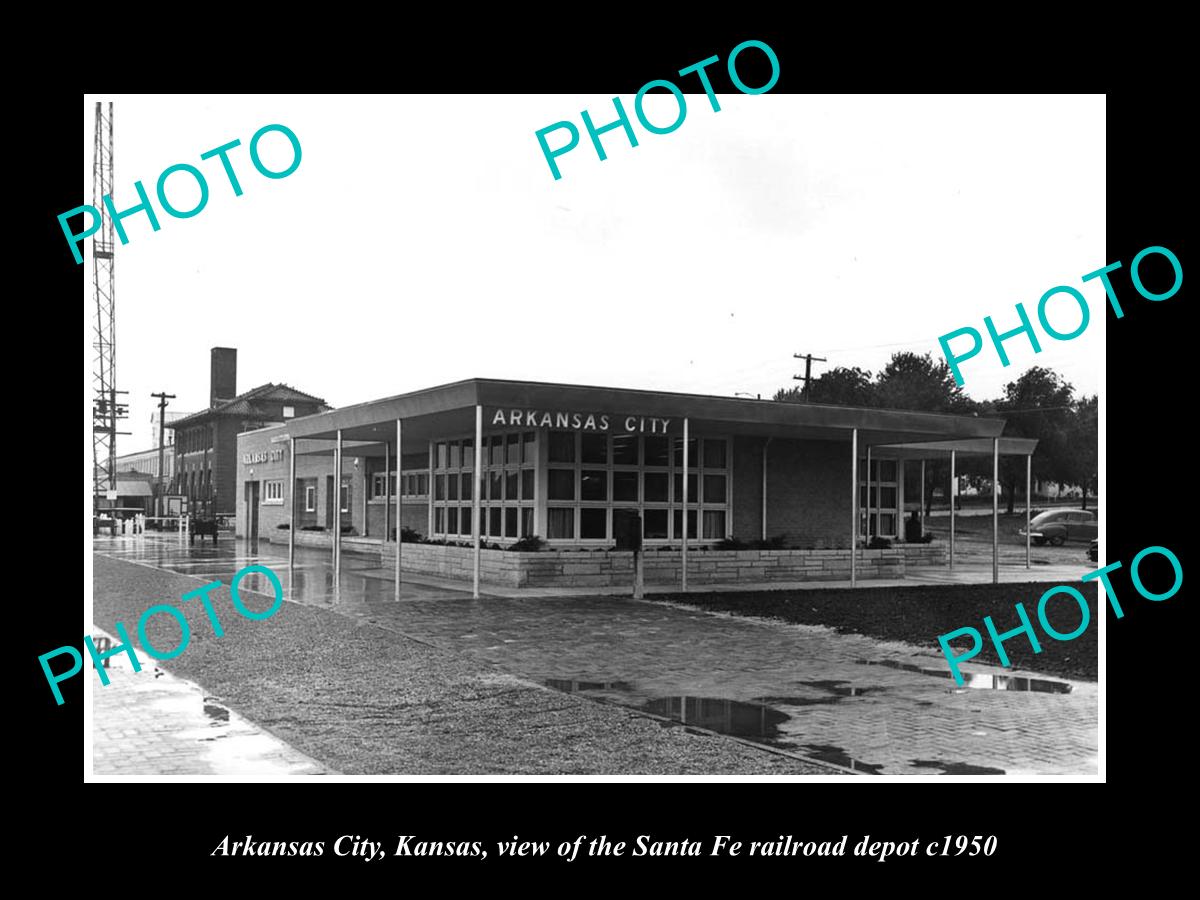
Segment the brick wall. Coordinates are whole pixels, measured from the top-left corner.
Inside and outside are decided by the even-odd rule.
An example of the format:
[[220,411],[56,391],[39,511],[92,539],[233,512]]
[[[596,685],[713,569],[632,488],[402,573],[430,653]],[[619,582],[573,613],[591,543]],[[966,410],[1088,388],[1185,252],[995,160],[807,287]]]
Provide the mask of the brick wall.
[[765,438],[734,436],[732,461],[733,465],[733,503],[732,536],[745,542],[762,538],[762,448]]
[[848,549],[850,526],[850,456],[848,443],[827,441],[795,440],[774,438],[768,448],[767,475],[768,538],[782,536],[787,544],[812,549]]

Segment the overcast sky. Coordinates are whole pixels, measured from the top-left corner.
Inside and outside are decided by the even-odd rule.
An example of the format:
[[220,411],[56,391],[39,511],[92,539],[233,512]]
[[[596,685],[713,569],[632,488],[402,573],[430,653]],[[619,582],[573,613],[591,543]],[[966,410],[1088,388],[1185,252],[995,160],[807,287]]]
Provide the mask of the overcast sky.
[[[640,146],[632,149],[620,129],[602,136],[609,159],[599,162],[578,115],[587,108],[598,126],[614,118],[611,95],[302,97],[87,96],[84,107],[84,197],[90,202],[95,100],[115,101],[116,208],[136,205],[135,179],[153,196],[158,174],[175,162],[196,165],[209,179],[209,205],[192,219],[172,219],[154,202],[162,229],[154,233],[141,213],[125,220],[131,242],[116,252],[117,382],[129,395],[132,436],[119,439],[119,454],[150,447],[151,391],[175,393],[172,409],[193,411],[207,406],[210,347],[237,347],[239,392],[269,381],[285,382],[340,406],[477,376],[723,394],[772,394],[804,369],[792,353],[811,352],[837,365],[879,370],[896,350],[939,353],[937,336],[992,315],[1002,330],[1018,324],[1014,304],[1022,301],[1036,323],[1037,299],[1053,285],[1074,285],[1090,300],[1093,320],[1083,337],[1066,343],[1045,339],[1036,357],[1023,337],[1006,343],[1013,364],[1004,369],[990,349],[963,366],[968,394],[992,397],[1031,364],[1050,366],[1084,392],[1097,391],[1103,366],[1104,288],[1079,276],[1105,265],[1105,100],[1101,97],[832,97],[721,94],[716,114],[703,95],[689,95],[686,121],[670,135],[650,135],[633,119]],[[272,181],[256,173],[247,146],[258,127],[287,124],[302,142],[303,160],[291,177]],[[564,177],[554,181],[533,133],[564,118],[582,130],[581,145],[557,159]],[[219,163],[199,155],[236,138],[243,144],[229,155],[245,193],[235,198]],[[181,209],[192,207],[199,192],[186,175],[172,175],[167,196]],[[264,162],[279,170],[291,159],[286,139],[272,133],[261,144]],[[650,121],[666,124],[676,116],[675,101],[666,94],[646,104]],[[1062,300],[1050,319],[1062,332],[1074,329],[1079,314]],[[81,268],[87,324],[93,316],[89,241]]]

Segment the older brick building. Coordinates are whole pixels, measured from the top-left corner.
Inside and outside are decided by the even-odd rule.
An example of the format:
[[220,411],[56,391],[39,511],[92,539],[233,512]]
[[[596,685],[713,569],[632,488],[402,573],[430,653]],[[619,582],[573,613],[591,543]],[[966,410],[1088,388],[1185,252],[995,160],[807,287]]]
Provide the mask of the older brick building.
[[233,348],[213,348],[211,354],[210,408],[169,423],[165,426],[176,434],[172,451],[175,458],[173,492],[187,496],[193,505],[198,504],[212,512],[233,514],[236,505],[238,434],[329,410],[323,399],[302,392],[285,384],[267,383],[240,394],[236,390],[237,351]]

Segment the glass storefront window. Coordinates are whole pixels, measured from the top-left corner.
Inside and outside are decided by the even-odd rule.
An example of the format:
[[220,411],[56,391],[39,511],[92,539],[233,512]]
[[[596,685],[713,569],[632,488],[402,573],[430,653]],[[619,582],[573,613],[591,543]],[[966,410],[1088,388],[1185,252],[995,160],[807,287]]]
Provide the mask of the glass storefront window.
[[669,465],[669,443],[667,437],[660,437],[646,436],[644,440],[645,467],[665,467]]
[[708,510],[706,509],[703,514],[703,535],[704,539],[715,539],[717,540],[726,538],[726,512],[723,510]]
[[493,466],[499,466],[504,464],[504,438],[501,434],[490,437],[490,464]]
[[512,465],[520,464],[521,448],[520,435],[516,433],[511,433],[506,436],[506,443],[507,447],[506,462]]
[[523,449],[522,454],[522,462],[527,465],[533,465],[537,463],[535,441],[536,432],[524,432],[522,436]]
[[[681,539],[682,535],[682,510],[673,510],[673,517],[674,539]],[[688,538],[693,540],[696,536],[696,526],[697,522],[695,510],[688,510]]]
[[656,473],[648,472],[643,475],[644,480],[643,493],[644,502],[668,502],[668,477],[666,473]]
[[521,472],[521,499],[532,501],[535,495],[535,483],[536,469],[523,469]]
[[553,539],[574,539],[574,508],[558,508],[552,507],[547,510],[548,518],[548,538]]
[[645,509],[643,516],[643,533],[644,539],[666,539],[668,535],[668,511],[664,509]]
[[461,459],[460,446],[459,442],[449,442],[449,451],[448,468],[459,468],[461,465]]
[[[698,486],[697,475],[693,473],[688,473],[688,504],[695,504],[699,502]],[[674,494],[673,503],[683,503],[683,494],[682,475],[678,473],[674,475]]]
[[607,510],[596,508],[582,508],[580,514],[580,539],[605,539],[607,535]]
[[488,514],[489,518],[489,535],[495,537],[502,537],[502,508],[498,506],[494,506],[489,508]]
[[469,536],[473,536],[472,521],[473,508],[469,507],[462,507],[460,517],[461,534]]
[[446,533],[454,535],[458,533],[458,507],[454,506],[446,507],[447,524]]
[[553,463],[575,463],[575,432],[550,432],[548,446],[549,461]]
[[638,473],[633,471],[613,471],[613,500],[620,502],[638,501]]
[[473,473],[465,472],[461,476],[461,499],[465,501],[469,501],[473,499],[473,489],[472,485],[473,477]]
[[727,445],[725,440],[713,439],[705,439],[703,443],[704,465],[707,469],[725,468],[727,464]]
[[445,486],[446,476],[441,474],[440,474],[435,477],[435,500],[442,500],[446,499],[446,490]]
[[[700,464],[698,452],[698,441],[695,437],[688,440],[688,468],[698,468]],[[673,438],[674,454],[674,464],[676,468],[683,468],[683,442],[682,438]]]
[[493,501],[499,501],[503,499],[502,492],[502,483],[503,473],[500,471],[493,470],[489,472],[489,499]]
[[704,474],[704,503],[709,504],[718,503],[722,504],[726,502],[726,476],[722,475],[718,475]]
[[436,446],[436,467],[443,469],[447,467],[448,459],[447,444],[444,442],[439,442]]
[[580,489],[581,501],[604,501],[608,500],[607,491],[607,472],[602,470],[584,470],[581,472]]
[[636,435],[617,435],[612,437],[612,461],[614,465],[629,465],[634,466],[638,464],[638,439]]
[[581,439],[581,462],[588,464],[598,464],[603,465],[607,463],[607,453],[608,439],[606,435],[590,434],[582,434]]
[[447,475],[447,500],[458,500],[459,476],[456,474]]
[[532,536],[534,533],[534,509],[530,507],[524,507],[520,509],[521,517],[521,526],[520,537]]
[[575,470],[550,469],[549,473],[548,500],[575,500]]
[[518,497],[518,489],[519,471],[514,470],[505,472],[506,492],[506,497],[510,500],[516,500]]

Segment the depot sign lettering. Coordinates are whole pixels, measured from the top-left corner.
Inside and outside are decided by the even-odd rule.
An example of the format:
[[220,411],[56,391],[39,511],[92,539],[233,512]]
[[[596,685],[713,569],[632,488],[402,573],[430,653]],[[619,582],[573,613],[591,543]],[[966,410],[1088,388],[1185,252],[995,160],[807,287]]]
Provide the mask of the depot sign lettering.
[[265,450],[247,453],[243,454],[242,463],[248,465],[257,463],[276,462],[281,461],[283,457],[283,448],[277,448],[275,449]]
[[538,427],[606,433],[632,433],[667,434],[671,419],[640,416],[625,416],[593,413],[544,411],[531,409],[497,409],[491,416],[491,424],[512,427]]

